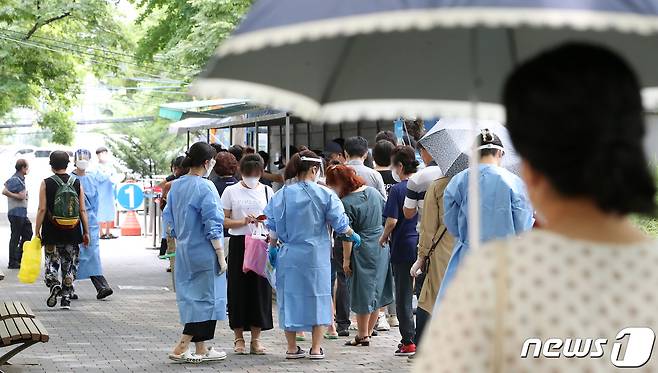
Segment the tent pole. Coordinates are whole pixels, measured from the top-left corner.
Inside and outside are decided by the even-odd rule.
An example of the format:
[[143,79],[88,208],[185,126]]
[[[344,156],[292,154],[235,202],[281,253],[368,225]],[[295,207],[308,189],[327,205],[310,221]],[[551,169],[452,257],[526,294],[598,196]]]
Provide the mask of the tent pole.
[[323,122],[322,125],[322,133],[323,135],[322,140],[322,144],[321,144],[323,147],[326,146],[327,142],[326,135],[327,130],[326,127],[326,123]]
[[310,123],[311,122],[307,122],[306,126],[307,128],[307,145],[309,148],[310,149],[312,148],[311,143],[311,135],[310,130],[311,132]]
[[279,130],[279,150],[281,155],[283,156],[284,152],[284,141],[283,126],[281,125],[278,126]]
[[290,118],[289,114],[287,114],[285,120],[285,141],[286,147],[285,151],[286,157],[286,161],[287,163],[290,159]]
[[207,129],[207,143],[210,143],[210,129]]
[[[472,251],[476,252],[480,245],[480,213],[479,178],[479,152],[477,148],[477,143],[474,143],[471,149],[469,170],[468,187],[468,232],[469,246]],[[478,29],[473,29],[470,34],[471,60],[471,73],[473,80],[473,84],[470,102],[472,127],[471,138],[475,139],[477,133],[478,119],[478,106],[479,102],[478,93],[480,86],[478,52]]]
[[187,147],[189,150],[190,146],[190,133],[191,132],[187,131]]
[[258,137],[259,138],[258,134],[259,130],[258,122],[256,120],[254,124],[255,126],[255,137],[253,140],[254,147],[256,152],[258,152],[259,141]]

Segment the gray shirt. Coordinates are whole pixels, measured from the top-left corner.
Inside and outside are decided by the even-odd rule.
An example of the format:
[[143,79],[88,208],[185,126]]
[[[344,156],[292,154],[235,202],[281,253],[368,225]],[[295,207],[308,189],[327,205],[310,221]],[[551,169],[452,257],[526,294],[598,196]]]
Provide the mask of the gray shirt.
[[[27,213],[28,199],[21,200],[10,197],[8,197],[8,215],[13,216],[26,217]],[[5,182],[5,186],[8,191],[14,193],[19,193],[26,190],[25,181],[25,177],[17,172],[9,179]]]
[[361,177],[366,181],[366,185],[374,188],[386,199],[387,196],[384,182],[381,174],[377,171],[364,165],[363,160],[350,160],[345,163],[355,170],[357,175]]

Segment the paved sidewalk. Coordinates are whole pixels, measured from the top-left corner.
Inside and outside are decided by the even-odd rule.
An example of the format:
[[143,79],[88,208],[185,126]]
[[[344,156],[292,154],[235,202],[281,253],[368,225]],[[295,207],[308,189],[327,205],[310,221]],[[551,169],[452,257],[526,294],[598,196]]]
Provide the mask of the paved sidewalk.
[[[16,278],[17,270],[7,270],[7,243],[9,236],[8,226],[0,226],[0,266],[7,277],[0,282],[0,300],[20,300],[28,303],[49,331],[51,338],[48,343],[35,345],[10,360],[15,365],[0,367],[5,372],[178,372],[186,371],[203,372],[306,372],[310,371],[343,372],[367,371],[372,372],[407,372],[410,368],[407,359],[393,356],[399,337],[397,327],[374,338],[370,347],[346,347],[342,345],[348,338],[325,342],[326,360],[318,362],[309,360],[287,361],[283,358],[285,344],[282,331],[277,329],[263,333],[262,341],[269,354],[264,356],[237,356],[232,354],[233,335],[226,322],[218,323],[214,345],[229,352],[229,357],[223,362],[199,365],[176,364],[167,360],[166,355],[177,341],[182,329],[178,322],[178,314],[169,274],[165,272],[165,263],[156,258],[157,252],[145,249],[147,242],[140,237],[127,237],[109,241],[101,241],[102,258],[107,278],[116,293],[106,301],[96,301],[94,289],[89,280],[77,282],[76,288],[81,300],[74,301],[70,311],[46,307],[47,290],[40,279],[36,284],[20,284]],[[309,341],[299,343],[303,348],[309,349]]]

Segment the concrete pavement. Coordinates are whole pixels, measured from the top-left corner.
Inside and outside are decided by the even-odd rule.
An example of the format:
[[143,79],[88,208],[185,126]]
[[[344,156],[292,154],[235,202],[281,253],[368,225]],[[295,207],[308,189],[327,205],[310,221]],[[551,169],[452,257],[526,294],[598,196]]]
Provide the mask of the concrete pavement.
[[[102,258],[106,276],[116,293],[106,301],[96,301],[94,288],[89,280],[77,282],[76,290],[81,300],[74,301],[70,312],[46,306],[47,289],[40,280],[33,284],[20,284],[16,278],[17,270],[7,270],[7,244],[9,237],[8,225],[0,226],[0,265],[6,276],[0,283],[0,300],[16,300],[27,302],[50,333],[50,342],[38,344],[26,350],[12,359],[13,366],[0,367],[5,372],[206,372],[346,372],[364,371],[373,372],[405,372],[411,369],[407,359],[393,356],[400,336],[396,327],[373,338],[370,347],[344,347],[345,338],[325,342],[326,361],[297,360],[289,361],[284,360],[285,342],[282,331],[277,328],[263,333],[262,342],[269,352],[263,356],[239,356],[232,354],[233,336],[227,322],[218,322],[215,339],[211,344],[230,353],[224,362],[198,365],[177,364],[166,359],[167,354],[178,340],[182,327],[178,322],[178,313],[170,276],[165,270],[166,264],[156,258],[158,252],[146,249],[147,241],[140,237],[125,237],[114,240],[101,241]],[[310,348],[310,341],[300,342],[303,349]]]

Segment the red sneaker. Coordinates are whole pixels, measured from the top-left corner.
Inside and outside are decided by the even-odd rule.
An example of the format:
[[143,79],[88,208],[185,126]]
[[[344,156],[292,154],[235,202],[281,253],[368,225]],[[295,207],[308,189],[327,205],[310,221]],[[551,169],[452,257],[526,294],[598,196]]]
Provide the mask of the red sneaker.
[[412,343],[411,344],[405,345],[400,346],[396,352],[395,351],[395,356],[411,356],[415,355],[416,351],[416,345]]

